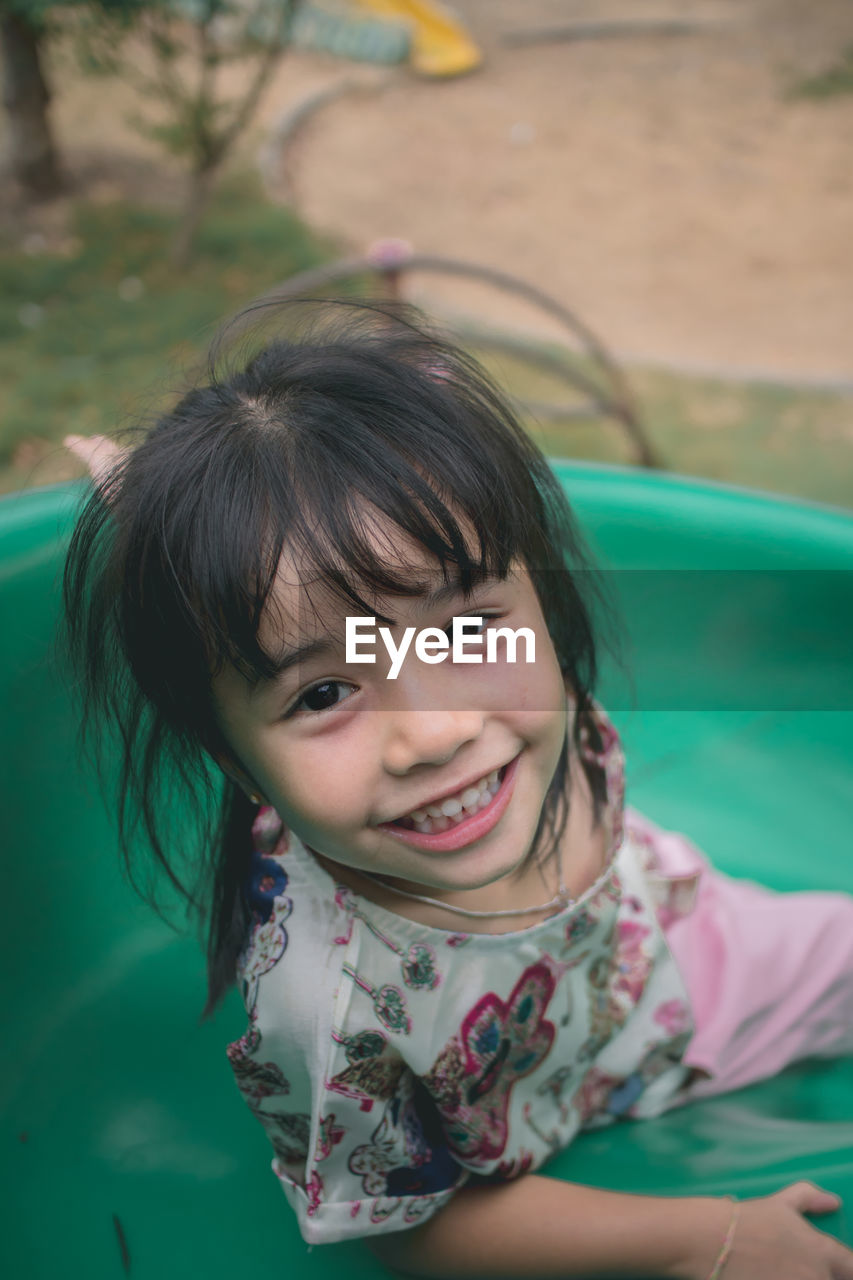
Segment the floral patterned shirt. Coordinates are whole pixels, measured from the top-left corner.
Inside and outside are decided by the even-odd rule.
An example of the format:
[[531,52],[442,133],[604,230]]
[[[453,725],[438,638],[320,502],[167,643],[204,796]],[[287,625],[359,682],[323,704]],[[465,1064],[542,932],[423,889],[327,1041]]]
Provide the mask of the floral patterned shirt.
[[596,707],[602,751],[583,750],[605,769],[610,847],[603,873],[575,903],[529,928],[502,934],[453,932],[425,926],[396,915],[336,884],[270,808],[261,810],[253,829],[255,849],[249,895],[254,922],[238,968],[250,1027],[227,1051],[239,1086],[275,1149],[273,1168],[310,1244],[415,1226],[437,1211],[472,1174],[509,1178],[538,1167],[582,1130],[622,1117],[655,1115],[674,1100],[687,1075],[681,1059],[693,1028],[686,990],[666,944],[658,913],[678,906],[679,887],[664,904],[649,842],[623,830],[623,759],[616,730]]

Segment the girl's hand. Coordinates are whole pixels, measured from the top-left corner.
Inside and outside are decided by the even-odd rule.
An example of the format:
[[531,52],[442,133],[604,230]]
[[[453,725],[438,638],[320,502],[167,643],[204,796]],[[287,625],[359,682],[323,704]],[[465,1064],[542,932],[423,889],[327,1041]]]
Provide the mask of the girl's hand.
[[[827,1214],[839,1209],[841,1198],[806,1181],[799,1181],[770,1196],[741,1202],[731,1252],[719,1280],[808,1280],[853,1280],[853,1250],[805,1221],[803,1214]],[[706,1280],[711,1271],[706,1270],[700,1280]]]
[[102,483],[108,476],[112,468],[128,451],[107,437],[101,435],[90,437],[84,437],[76,435],[70,435],[65,437],[63,442],[66,448],[86,465],[96,484]]

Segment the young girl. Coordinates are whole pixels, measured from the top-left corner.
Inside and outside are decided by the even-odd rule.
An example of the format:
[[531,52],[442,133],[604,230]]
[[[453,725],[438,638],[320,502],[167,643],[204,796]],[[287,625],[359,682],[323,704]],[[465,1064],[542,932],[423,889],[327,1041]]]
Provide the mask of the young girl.
[[[853,1280],[853,1252],[803,1219],[838,1208],[838,1197],[801,1182],[763,1199],[659,1198],[609,1193],[536,1175],[536,1169],[584,1128],[661,1111],[771,1074],[798,1056],[853,1052],[853,900],[839,893],[780,895],[715,874],[692,845],[623,807],[623,761],[617,734],[593,696],[596,669],[588,565],[561,489],[507,407],[473,363],[395,309],[334,305],[296,341],[275,340],[243,368],[190,393],[127,455],[112,458],[81,442],[98,480],[73,538],[65,580],[71,642],[85,677],[89,713],[117,719],[123,747],[123,839],[139,814],[158,861],[209,915],[209,1010],[236,979],[245,998],[249,1029],[227,1049],[238,1085],[276,1152],[272,1165],[308,1243],[364,1236],[387,1263],[416,1276],[666,1275],[689,1280]],[[214,836],[208,823],[183,867],[186,827],[177,818],[181,783],[196,796],[217,792],[221,820]]]

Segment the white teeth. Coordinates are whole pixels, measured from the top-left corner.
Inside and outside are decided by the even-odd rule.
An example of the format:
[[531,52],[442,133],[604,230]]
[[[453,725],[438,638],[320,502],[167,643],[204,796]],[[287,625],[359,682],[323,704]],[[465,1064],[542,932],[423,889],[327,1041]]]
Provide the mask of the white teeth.
[[415,830],[425,834],[446,830],[456,825],[466,817],[478,812],[487,806],[499,789],[499,771],[495,770],[454,796],[449,797],[438,804],[430,804],[421,809],[413,810],[400,822],[410,821]]

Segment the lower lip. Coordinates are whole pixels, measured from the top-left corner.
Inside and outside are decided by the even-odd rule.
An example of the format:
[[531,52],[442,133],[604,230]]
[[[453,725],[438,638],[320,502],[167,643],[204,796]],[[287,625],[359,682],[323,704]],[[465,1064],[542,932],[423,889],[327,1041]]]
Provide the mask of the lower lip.
[[440,852],[454,851],[473,843],[491,831],[501,818],[511,798],[520,759],[518,755],[507,767],[498,790],[488,805],[456,825],[442,832],[423,833],[386,823],[380,824],[379,828],[401,842],[427,851]]

